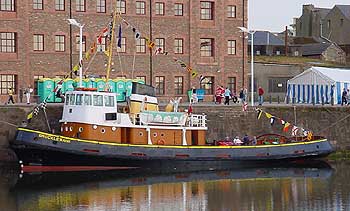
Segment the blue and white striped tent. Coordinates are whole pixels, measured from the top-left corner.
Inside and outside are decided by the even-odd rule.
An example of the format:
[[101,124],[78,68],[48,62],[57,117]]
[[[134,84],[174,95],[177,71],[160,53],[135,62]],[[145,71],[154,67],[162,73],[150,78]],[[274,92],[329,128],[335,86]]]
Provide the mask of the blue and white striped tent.
[[287,92],[286,96],[289,102],[302,103],[309,104],[315,102],[315,104],[330,104],[333,97],[334,101],[334,104],[341,104],[341,97],[343,89],[350,89],[350,69],[331,68],[317,67],[312,67],[300,74],[289,80],[287,84]]

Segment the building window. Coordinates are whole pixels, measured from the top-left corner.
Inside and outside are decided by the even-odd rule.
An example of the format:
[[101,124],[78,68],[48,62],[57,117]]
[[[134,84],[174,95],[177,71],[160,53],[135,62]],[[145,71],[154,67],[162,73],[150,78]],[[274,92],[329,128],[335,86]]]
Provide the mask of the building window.
[[174,83],[175,95],[182,95],[183,93],[183,76],[175,76],[175,77]]
[[236,6],[230,5],[227,7],[227,17],[230,18],[236,18]]
[[200,46],[200,55],[203,57],[212,57],[213,55],[213,39],[209,38],[201,38],[200,41],[201,41]]
[[158,2],[157,1],[155,6],[156,8],[156,15],[164,15],[164,3]]
[[100,41],[98,37],[97,39],[97,50],[98,52],[102,52],[106,50],[106,37],[102,36],[104,37],[100,37]]
[[106,13],[106,0],[97,0],[97,13]]
[[43,78],[44,78],[44,75],[34,75],[34,93],[32,94],[36,94],[34,95],[38,94],[38,81]]
[[[86,36],[83,36],[82,39],[82,48],[83,52],[86,52]],[[80,49],[80,36],[76,36],[76,50],[79,51]]]
[[33,36],[33,50],[36,51],[44,51],[44,35],[40,34],[36,34],[34,35]]
[[15,0],[0,0],[0,11],[13,11],[11,12],[15,11]]
[[126,12],[126,4],[125,0],[118,0],[116,6],[117,4],[117,12],[123,14],[127,13]]
[[65,36],[63,35],[56,35],[55,38],[55,51],[59,51],[61,52],[65,51]]
[[271,93],[286,93],[287,89],[287,81],[291,78],[281,78],[275,77],[277,78],[269,78],[268,80],[269,88],[268,86],[268,91]]
[[228,40],[228,55],[236,55],[236,41],[234,40]]
[[38,10],[43,10],[43,0],[33,0],[33,9]]
[[177,3],[175,3],[174,8],[175,17],[176,16],[183,16],[183,4]]
[[179,38],[175,38],[174,43],[174,53],[177,54],[183,54],[183,39]]
[[236,91],[236,77],[228,77],[228,87],[231,91],[233,93],[237,94]]
[[327,23],[327,27],[330,28],[331,26],[331,20],[328,20]]
[[11,88],[13,89],[13,93],[18,93],[16,92],[17,76],[15,75],[0,75],[0,93],[1,95],[5,95],[8,94],[8,89]]
[[155,41],[156,49],[162,49],[158,52],[161,53],[165,52],[165,39],[163,38],[156,38]]
[[64,11],[65,9],[65,0],[55,0],[55,10],[58,11]]
[[156,94],[159,95],[164,95],[165,93],[165,77],[163,76],[156,76],[155,79],[156,79],[155,83],[156,89]]
[[136,76],[136,79],[141,80],[146,83],[146,76]]
[[76,11],[79,12],[85,12],[85,0],[76,0]]
[[145,2],[143,1],[136,1],[136,14],[140,15],[144,15],[145,13]]
[[200,86],[200,88],[205,90],[205,94],[208,95],[212,94],[214,93],[213,89],[214,77],[207,77],[207,76],[201,81]]
[[0,52],[8,53],[12,53],[16,52],[16,33],[8,32],[0,32]]
[[202,1],[200,2],[201,10],[200,19],[203,20],[213,20],[213,14],[214,2]]
[[141,39],[136,39],[136,52],[139,53],[145,53],[146,51],[146,42],[144,38],[139,38]]
[[127,38],[123,37],[121,39],[121,47],[119,47],[117,48],[117,52],[125,53],[126,51],[126,39]]
[[340,26],[342,27],[344,23],[344,19],[340,19]]

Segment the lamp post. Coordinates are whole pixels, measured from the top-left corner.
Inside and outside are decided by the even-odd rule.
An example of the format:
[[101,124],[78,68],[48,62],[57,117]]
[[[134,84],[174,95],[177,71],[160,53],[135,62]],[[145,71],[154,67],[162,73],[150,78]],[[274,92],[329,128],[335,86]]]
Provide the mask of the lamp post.
[[255,31],[249,30],[247,28],[243,27],[238,27],[241,31],[241,32],[245,33],[249,33],[251,36],[251,106],[254,106],[254,58],[253,60],[254,54],[254,35]]
[[83,25],[79,23],[74,19],[66,19],[68,20],[70,25],[73,25],[79,27],[80,31],[79,46],[79,87],[83,87],[82,84],[82,67],[83,47],[82,42],[83,44],[83,34],[82,32],[84,25]]

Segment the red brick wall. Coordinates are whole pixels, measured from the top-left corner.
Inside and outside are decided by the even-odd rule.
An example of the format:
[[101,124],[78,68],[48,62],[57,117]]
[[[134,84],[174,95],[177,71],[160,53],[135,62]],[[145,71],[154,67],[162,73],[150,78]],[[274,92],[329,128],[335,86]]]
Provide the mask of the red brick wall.
[[[200,1],[180,0],[165,0],[165,16],[155,16],[155,1],[152,0],[152,32],[150,36],[150,0],[146,0],[146,15],[136,15],[135,1],[126,1],[126,13],[122,16],[140,31],[143,36],[155,38],[165,38],[166,44],[164,49],[170,53],[166,55],[152,55],[152,73],[154,86],[156,76],[166,76],[165,95],[159,98],[167,100],[174,95],[174,76],[184,76],[184,96],[189,88],[193,86],[199,87],[199,78],[191,79],[188,72],[173,62],[173,57],[177,57],[193,67],[201,75],[215,77],[215,84],[227,85],[227,77],[237,77],[237,90],[242,86],[242,76],[243,50],[242,35],[236,27],[243,25],[243,10],[245,14],[244,24],[247,25],[247,0],[223,0],[211,1],[215,4],[214,20],[204,21],[200,19]],[[33,75],[45,75],[45,77],[53,77],[57,75],[63,75],[70,70],[70,48],[69,44],[70,34],[68,21],[70,10],[69,1],[65,0],[65,11],[55,11],[54,1],[44,1],[44,10],[33,10],[32,1],[16,1],[16,12],[0,12],[0,31],[17,32],[17,55],[0,53],[0,74],[18,74],[18,88],[34,84]],[[148,84],[150,80],[150,53],[136,54],[135,70],[132,75],[133,59],[135,47],[134,35],[131,28],[126,29],[123,24],[123,37],[126,37],[126,53],[120,53],[121,65],[114,50],[114,72],[111,72],[111,78],[124,75],[130,78],[134,76],[146,76]],[[96,1],[87,0],[86,12],[75,12],[75,1],[72,1],[72,18],[86,25],[83,30],[87,40],[87,50],[97,35],[110,19],[111,4],[112,0],[107,0],[107,13],[96,13]],[[200,58],[200,38],[213,38],[215,43],[214,58]],[[106,57],[102,52],[97,54],[87,74],[98,74],[105,75],[105,67]],[[55,35],[66,35],[66,52],[55,52],[54,45]],[[44,52],[33,51],[33,34],[44,34]],[[78,27],[72,27],[72,53],[73,67],[78,61],[79,56],[75,44],[75,38],[79,33]],[[175,38],[184,38],[184,54],[174,54],[173,45]],[[236,40],[236,55],[227,55],[227,42],[230,39]],[[227,5],[236,5],[237,18],[226,18]],[[174,16],[174,3],[183,3],[184,16]],[[246,65],[244,74],[249,72]],[[1,96],[2,100],[8,96]],[[243,9],[243,1],[246,3]]]

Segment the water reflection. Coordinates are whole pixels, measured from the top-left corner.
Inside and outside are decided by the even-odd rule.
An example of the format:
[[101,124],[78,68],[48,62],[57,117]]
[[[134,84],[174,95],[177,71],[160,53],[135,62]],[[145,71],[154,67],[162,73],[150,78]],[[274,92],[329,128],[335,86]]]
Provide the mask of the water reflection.
[[129,171],[117,172],[77,172],[24,174],[22,178],[18,178],[18,172],[12,169],[1,168],[0,187],[0,210],[39,211],[74,210],[74,211],[87,210],[97,211],[102,210],[328,210],[332,209],[339,210],[349,210],[349,188],[348,179],[350,175],[349,164],[345,163],[335,164],[332,168],[327,167],[297,166],[290,168],[279,167],[265,168],[246,168],[225,170],[162,174],[152,174],[152,172]]

